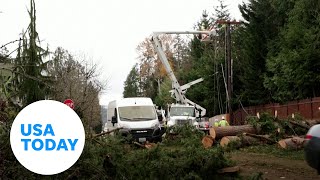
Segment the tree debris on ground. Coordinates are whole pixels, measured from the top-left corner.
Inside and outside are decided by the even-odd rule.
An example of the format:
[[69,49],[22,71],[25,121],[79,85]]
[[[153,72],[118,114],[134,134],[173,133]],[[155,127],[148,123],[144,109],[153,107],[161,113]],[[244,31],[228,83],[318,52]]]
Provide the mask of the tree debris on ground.
[[234,126],[218,127],[214,127],[210,129],[210,136],[216,141],[220,140],[220,146],[226,148],[227,146],[231,146],[234,148],[240,148],[246,146],[261,144],[277,144],[279,148],[293,150],[297,150],[303,148],[307,141],[304,137],[310,127],[311,122],[316,123],[319,121],[305,121],[298,115],[294,116],[295,118],[290,117],[286,119],[280,119],[271,115],[267,113],[263,113],[257,117],[248,117],[246,125]]

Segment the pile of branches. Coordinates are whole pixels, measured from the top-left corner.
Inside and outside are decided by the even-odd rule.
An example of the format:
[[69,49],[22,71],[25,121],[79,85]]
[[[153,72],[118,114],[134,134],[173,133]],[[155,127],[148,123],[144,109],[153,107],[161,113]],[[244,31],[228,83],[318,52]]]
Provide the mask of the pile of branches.
[[254,126],[260,134],[266,134],[270,135],[270,138],[275,139],[273,140],[277,141],[284,138],[292,136],[304,136],[313,124],[309,124],[308,121],[304,121],[302,117],[296,114],[294,118],[290,117],[286,119],[280,119],[271,115],[268,113],[263,113],[258,117],[249,117],[247,120],[248,124],[250,124]]
[[[204,133],[188,126],[189,127],[176,127],[167,129],[166,135],[161,143],[154,144],[151,148],[143,148],[123,137],[115,133],[115,135],[88,135],[83,152],[79,159],[71,168],[64,172],[50,177],[52,179],[229,179],[235,178],[239,175],[232,173],[225,174],[223,169],[232,165],[232,162],[224,156],[224,152],[221,147],[206,149],[202,147],[201,140]],[[21,179],[23,178],[30,179],[50,178],[47,177],[35,174],[27,170],[17,162],[10,149],[9,136],[9,131],[7,131],[0,136],[1,141],[0,148],[6,153],[5,160],[2,162],[5,168],[0,171],[0,176],[6,179]]]
[[[246,146],[261,144],[277,144],[279,148],[286,149],[293,149],[297,150],[301,149],[305,146],[307,141],[304,137],[312,125],[318,122],[310,121],[305,121],[301,116],[297,115],[293,117],[289,117],[285,119],[280,119],[271,115],[267,113],[262,113],[261,115],[247,118],[247,125],[238,126],[216,127],[210,129],[210,137],[214,142],[219,141],[219,144],[223,147],[231,146],[235,148]],[[208,146],[207,144],[203,143],[204,146]]]

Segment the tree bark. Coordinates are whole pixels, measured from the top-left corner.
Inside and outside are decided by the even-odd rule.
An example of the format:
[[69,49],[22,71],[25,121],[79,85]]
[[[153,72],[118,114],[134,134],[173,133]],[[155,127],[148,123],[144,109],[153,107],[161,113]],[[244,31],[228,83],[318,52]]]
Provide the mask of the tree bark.
[[242,133],[250,133],[254,134],[257,133],[256,129],[251,125],[243,125],[239,126],[232,126],[220,127],[216,127],[210,128],[210,136],[214,139],[220,139],[225,136],[235,136]]
[[283,149],[293,149],[297,150],[301,149],[305,146],[307,141],[303,138],[299,137],[292,137],[294,138],[289,138],[280,140],[278,143],[279,147]]
[[309,125],[300,123],[295,121],[289,120],[290,123],[296,126],[300,126],[299,127],[307,129],[307,130],[311,128],[310,127]]
[[320,124],[320,120],[305,120],[306,124],[308,124],[310,126],[317,125],[315,124]]
[[220,145],[223,147],[224,147],[231,143],[232,142],[237,142],[238,147],[241,147],[248,146],[260,143],[259,139],[253,137],[247,136],[227,136],[223,137],[220,141]]
[[202,145],[203,143],[204,148],[207,148],[205,149],[212,147],[212,146],[214,142],[214,140],[211,136],[207,135],[208,136],[204,136],[202,140]]
[[243,133],[243,135],[249,136],[255,138],[260,139],[260,140],[265,142],[269,144],[275,144],[276,142],[275,140],[271,139],[270,140],[270,135],[259,135],[248,133]]

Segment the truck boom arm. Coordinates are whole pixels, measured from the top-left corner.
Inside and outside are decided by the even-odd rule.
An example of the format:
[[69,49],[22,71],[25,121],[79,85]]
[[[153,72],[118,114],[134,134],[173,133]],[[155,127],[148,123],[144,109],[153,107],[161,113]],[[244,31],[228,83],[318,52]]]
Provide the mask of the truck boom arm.
[[154,34],[152,38],[151,39],[152,44],[158,55],[161,61],[164,66],[167,73],[172,82],[174,93],[176,101],[182,103],[186,104],[185,97],[182,92],[182,91],[181,87],[174,74],[172,70],[168,60],[165,54],[162,49],[160,41],[158,37],[158,34]]
[[201,78],[181,86],[180,85],[175,76],[172,70],[168,60],[163,50],[160,42],[159,35],[164,34],[206,34],[210,37],[211,37],[217,33],[213,30],[211,31],[184,31],[158,32],[154,32],[151,39],[152,44],[158,55],[161,61],[164,66],[167,73],[172,82],[173,90],[169,91],[174,94],[174,97],[177,102],[184,104],[188,104],[194,106],[201,114],[203,117],[206,113],[206,109],[195,103],[185,97],[185,93],[186,91],[190,86],[200,82],[204,80]]

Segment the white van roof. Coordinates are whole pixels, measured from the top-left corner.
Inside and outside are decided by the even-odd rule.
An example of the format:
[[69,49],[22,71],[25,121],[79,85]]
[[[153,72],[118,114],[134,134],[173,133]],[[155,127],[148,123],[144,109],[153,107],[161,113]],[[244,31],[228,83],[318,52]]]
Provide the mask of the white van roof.
[[125,98],[118,101],[117,102],[118,107],[126,106],[130,105],[131,106],[142,106],[140,105],[147,106],[154,106],[153,102],[152,102],[151,98],[143,97],[136,97],[132,98]]

